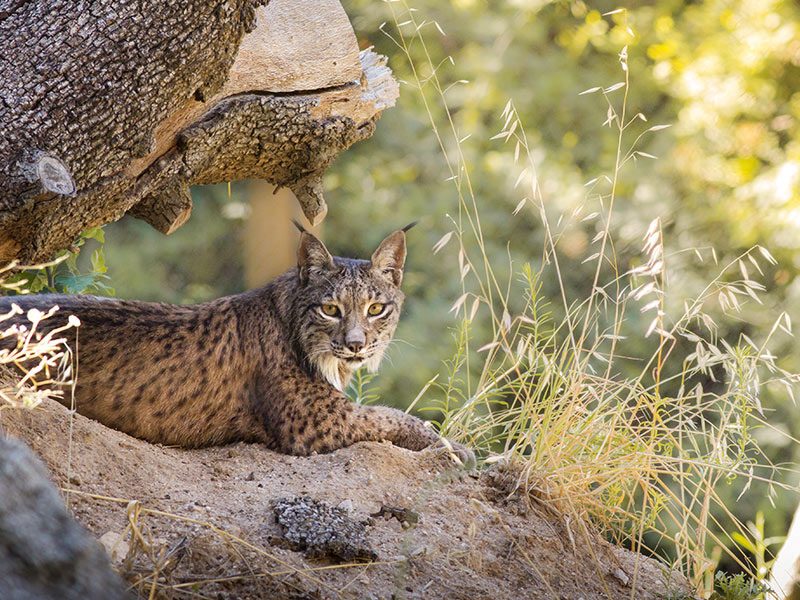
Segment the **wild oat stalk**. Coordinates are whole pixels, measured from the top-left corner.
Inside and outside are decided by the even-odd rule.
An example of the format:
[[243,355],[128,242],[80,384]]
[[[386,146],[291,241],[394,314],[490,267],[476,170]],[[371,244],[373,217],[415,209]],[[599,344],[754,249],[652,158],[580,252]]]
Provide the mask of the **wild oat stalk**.
[[[515,187],[528,187],[513,214],[530,207],[538,214],[545,236],[541,267],[507,265],[512,274],[507,283],[500,283],[487,252],[469,165],[464,152],[466,133],[457,129],[423,33],[430,21],[425,21],[403,0],[388,1],[394,24],[393,32],[383,29],[409,61],[412,76],[408,84],[417,89],[445,159],[458,197],[458,213],[452,220],[453,229],[434,246],[434,253],[456,241],[462,292],[451,310],[458,316],[457,347],[442,380],[428,386],[428,404],[442,411],[444,434],[474,444],[490,462],[508,462],[520,469],[519,485],[556,507],[572,523],[588,523],[635,550],[643,550],[647,539],[669,540],[674,548],[670,561],[693,581],[699,593],[710,594],[719,548],[727,548],[728,531],[751,537],[717,493],[719,483],[741,477],[745,482],[766,482],[773,493],[788,469],[773,465],[750,434],[754,426],[768,427],[758,396],[766,383],[784,385],[790,394],[800,378],[781,369],[767,347],[779,330],[792,335],[788,314],[778,315],[770,331],[757,342],[744,335],[732,340],[720,339],[712,308],[734,316],[746,302],[758,302],[764,288],[750,272],[775,261],[766,248],[756,247],[720,267],[715,278],[693,297],[677,298],[667,287],[670,264],[677,254],[667,254],[660,218],[656,215],[642,235],[642,265],[622,271],[615,249],[612,224],[620,174],[639,160],[656,158],[640,149],[642,139],[668,126],[655,124],[629,141],[634,125],[647,121],[641,112],[630,117],[629,95],[631,86],[627,47],[618,54],[623,80],[610,86],[588,89],[583,94],[600,94],[605,101],[607,123],[618,140],[613,172],[587,182],[589,214],[581,217],[582,206],[571,217],[598,223],[586,262],[595,264],[589,297],[570,299],[561,272],[567,265],[559,252],[559,240],[569,220],[549,214],[525,129],[511,100],[504,106],[496,139],[513,147],[514,161],[520,168]],[[635,335],[653,340],[654,352],[638,364],[638,375],[630,376],[626,315],[633,311],[652,316],[647,327]],[[546,277],[558,282],[561,319],[555,321],[551,305],[539,292]],[[512,295],[522,295],[525,307],[514,315],[509,311]],[[490,338],[474,341],[477,332],[490,330]],[[443,123],[433,116],[437,103],[444,114]],[[693,353],[675,350],[692,344]]]

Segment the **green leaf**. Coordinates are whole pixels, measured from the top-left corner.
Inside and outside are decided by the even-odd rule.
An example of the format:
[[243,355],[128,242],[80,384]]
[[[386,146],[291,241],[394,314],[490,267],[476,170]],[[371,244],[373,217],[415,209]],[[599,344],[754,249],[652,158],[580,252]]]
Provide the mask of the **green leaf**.
[[107,272],[107,269],[105,261],[104,253],[102,248],[96,248],[92,254],[91,260],[92,270],[97,273],[103,274]]
[[104,230],[100,227],[95,227],[85,230],[82,234],[83,239],[94,239],[102,244],[105,243]]
[[95,284],[96,275],[93,273],[85,275],[71,274],[66,275],[62,274],[55,276],[55,282],[58,288],[62,289],[65,293],[74,294],[79,294],[84,292]]
[[732,532],[731,535],[734,541],[747,550],[751,552],[755,552],[755,547],[750,540],[738,532]]

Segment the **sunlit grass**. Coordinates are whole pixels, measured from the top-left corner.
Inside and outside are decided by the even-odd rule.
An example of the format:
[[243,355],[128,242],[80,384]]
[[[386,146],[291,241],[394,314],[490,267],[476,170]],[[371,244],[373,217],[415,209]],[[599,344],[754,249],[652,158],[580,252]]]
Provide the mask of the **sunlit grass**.
[[[744,304],[760,301],[762,268],[775,262],[767,248],[757,247],[722,265],[713,250],[686,249],[717,266],[717,274],[691,297],[677,297],[667,284],[675,256],[667,254],[659,214],[642,234],[640,267],[623,266],[613,240],[614,211],[621,172],[654,157],[640,149],[641,140],[666,128],[666,124],[648,125],[646,116],[631,109],[631,80],[626,47],[619,51],[621,81],[583,92],[600,96],[610,133],[617,141],[612,171],[588,182],[586,204],[569,216],[553,214],[538,184],[537,166],[522,123],[511,99],[498,114],[497,144],[505,144],[520,172],[514,187],[521,197],[509,220],[522,210],[534,210],[546,235],[539,268],[527,263],[493,264],[488,255],[472,178],[481,176],[465,156],[467,132],[458,130],[425,37],[443,30],[400,0],[388,3],[395,27],[383,29],[410,62],[410,87],[417,89],[459,199],[451,230],[433,247],[435,252],[455,243],[462,289],[451,310],[457,315],[456,348],[441,376],[426,389],[427,403],[441,412],[443,434],[475,446],[489,463],[506,462],[519,472],[519,487],[552,506],[578,529],[589,526],[636,550],[645,550],[645,538],[670,542],[671,555],[662,557],[690,579],[698,593],[710,595],[720,551],[730,552],[731,536],[750,540],[752,531],[737,519],[718,493],[720,483],[745,480],[744,494],[754,481],[769,485],[770,493],[785,483],[790,466],[773,465],[751,434],[755,427],[770,427],[759,399],[764,385],[784,385],[791,395],[799,376],[782,370],[768,348],[776,335],[792,335],[788,314],[776,314],[773,326],[756,341],[743,334],[735,339],[720,338],[716,318],[736,319]],[[559,248],[560,234],[575,220],[595,222],[597,232],[582,262],[594,264],[591,291],[585,298],[569,298],[563,272],[572,267]],[[631,335],[652,340],[653,354],[634,361],[626,351]],[[559,297],[543,298],[541,281],[557,281]],[[643,331],[632,331],[632,313],[647,315]],[[761,581],[766,574],[739,563]]]
[[[73,354],[64,333],[80,325],[78,318],[70,315],[66,324],[43,333],[38,324],[54,315],[59,308],[53,307],[45,313],[35,308],[28,311],[22,323],[8,324],[13,317],[23,314],[23,310],[15,303],[10,311],[0,315],[0,408],[34,408],[46,399],[63,400],[65,391],[70,391],[74,383],[73,370]],[[9,290],[24,293],[26,280],[17,280],[13,283],[4,282],[4,276],[19,267],[13,263],[0,270],[0,290]],[[32,269],[41,269],[51,265],[40,265]]]

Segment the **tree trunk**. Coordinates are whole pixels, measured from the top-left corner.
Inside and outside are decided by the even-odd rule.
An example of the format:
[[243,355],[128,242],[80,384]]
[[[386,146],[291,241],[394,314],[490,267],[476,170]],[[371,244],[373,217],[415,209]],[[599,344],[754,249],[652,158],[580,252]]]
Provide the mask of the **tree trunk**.
[[[262,286],[295,265],[297,261],[296,255],[299,239],[299,233],[296,228],[289,225],[291,220],[302,218],[296,198],[288,188],[279,188],[262,181],[250,181],[247,187],[249,213],[244,224],[243,249],[245,284],[248,289]],[[321,225],[307,229],[323,240]]]
[[770,589],[774,592],[776,598],[783,600],[800,600],[800,506],[798,506],[785,541],[777,556],[772,568],[771,577],[769,584]]
[[344,148],[371,135],[381,110],[394,104],[399,91],[383,58],[368,50],[359,53],[354,31],[337,0],[169,0],[0,0],[0,201],[0,263],[42,261],[69,245],[82,230],[132,214],[168,234],[182,224],[192,211],[187,186],[257,177],[294,192],[307,219],[319,223],[327,209],[320,189],[323,171]]

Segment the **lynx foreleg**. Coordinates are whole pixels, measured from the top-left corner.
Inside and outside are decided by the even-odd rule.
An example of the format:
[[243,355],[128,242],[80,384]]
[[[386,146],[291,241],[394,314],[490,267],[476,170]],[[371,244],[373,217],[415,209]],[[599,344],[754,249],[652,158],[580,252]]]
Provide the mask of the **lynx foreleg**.
[[357,406],[349,415],[350,424],[348,428],[349,432],[352,436],[351,444],[360,441],[389,441],[398,446],[417,451],[432,446],[445,447],[449,446],[464,465],[472,466],[476,463],[474,453],[468,448],[455,442],[446,441],[420,419],[393,408],[381,406]]

